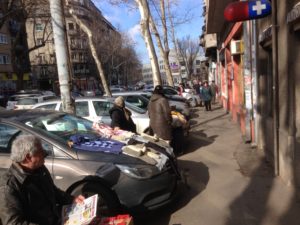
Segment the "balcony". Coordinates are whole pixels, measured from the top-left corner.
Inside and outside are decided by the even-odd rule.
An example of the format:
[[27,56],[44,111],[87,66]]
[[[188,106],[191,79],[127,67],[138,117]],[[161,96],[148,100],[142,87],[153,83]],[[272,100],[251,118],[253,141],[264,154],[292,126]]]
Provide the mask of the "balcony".
[[226,22],[224,19],[224,10],[229,3],[236,2],[236,0],[210,0],[208,1],[207,10],[207,14],[206,33],[209,34],[216,33],[220,33],[224,27],[224,26]]

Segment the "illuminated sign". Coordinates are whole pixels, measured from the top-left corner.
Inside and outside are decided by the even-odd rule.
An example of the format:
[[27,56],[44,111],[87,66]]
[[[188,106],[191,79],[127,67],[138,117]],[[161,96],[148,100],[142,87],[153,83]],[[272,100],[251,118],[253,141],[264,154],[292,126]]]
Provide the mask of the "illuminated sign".
[[224,16],[227,21],[231,22],[235,22],[249,20],[257,19],[265,17],[271,14],[271,3],[267,0],[251,0],[253,1],[249,1],[235,2],[230,4],[225,8],[224,12]]

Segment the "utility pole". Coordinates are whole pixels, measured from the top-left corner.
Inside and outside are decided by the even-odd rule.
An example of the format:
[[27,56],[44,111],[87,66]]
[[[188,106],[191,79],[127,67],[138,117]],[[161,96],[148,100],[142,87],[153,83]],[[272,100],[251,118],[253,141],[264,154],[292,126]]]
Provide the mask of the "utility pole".
[[71,97],[70,88],[71,82],[70,84],[69,66],[68,53],[66,45],[66,34],[65,25],[63,17],[63,12],[64,8],[61,0],[50,0],[50,8],[51,18],[53,30],[54,42],[56,55],[56,59],[58,75],[60,90],[61,97],[63,109],[64,112],[74,113],[74,106],[73,101]]

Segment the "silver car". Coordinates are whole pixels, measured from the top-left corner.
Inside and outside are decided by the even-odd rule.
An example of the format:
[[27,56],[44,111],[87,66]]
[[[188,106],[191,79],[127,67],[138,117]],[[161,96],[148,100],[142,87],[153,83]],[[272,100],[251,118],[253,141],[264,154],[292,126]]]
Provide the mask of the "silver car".
[[[75,106],[76,110],[75,115],[82,117],[91,121],[101,121],[109,126],[111,123],[111,119],[109,114],[109,110],[113,107],[113,98],[86,97],[75,98]],[[139,133],[146,133],[149,129],[149,117],[146,110],[144,110],[129,103],[126,103],[126,107],[131,111],[133,120],[136,125],[137,131]],[[37,104],[32,107],[33,108],[46,109],[51,110],[62,111],[62,107],[61,100],[57,100],[53,101],[49,101]]]
[[[92,122],[77,116],[61,112],[57,112],[46,110],[6,110],[1,112],[0,123],[0,177],[11,166],[10,153],[12,143],[18,135],[25,134],[30,134],[39,137],[42,141],[42,145],[48,155],[45,160],[45,164],[52,176],[54,182],[60,189],[65,190],[74,195],[82,194],[87,197],[98,193],[99,198],[97,211],[101,216],[111,212],[117,212],[121,208],[132,211],[142,211],[149,210],[161,207],[170,202],[175,196],[179,175],[174,156],[166,147],[150,140],[145,143],[146,152],[140,155],[134,153],[125,149],[129,147],[126,143],[106,138],[100,135]],[[141,136],[131,136],[130,146],[134,145],[134,141],[141,141]]]

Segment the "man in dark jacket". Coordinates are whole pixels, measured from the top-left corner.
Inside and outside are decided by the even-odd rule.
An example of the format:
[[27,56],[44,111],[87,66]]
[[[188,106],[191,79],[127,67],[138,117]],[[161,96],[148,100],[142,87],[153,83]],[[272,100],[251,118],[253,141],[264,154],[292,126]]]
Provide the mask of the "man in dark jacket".
[[111,127],[115,129],[116,130],[120,130],[118,129],[134,132],[132,133],[136,133],[136,126],[133,121],[131,117],[131,113],[129,110],[125,108],[125,104],[124,99],[122,96],[120,96],[116,98],[114,102],[114,106],[109,110],[109,112],[111,119]]
[[0,185],[1,189],[1,197],[0,201],[1,207],[1,218],[3,225],[10,224],[25,224],[56,225],[61,224],[61,215],[60,206],[67,204],[74,202],[78,203],[83,202],[84,198],[83,196],[74,197],[59,189],[55,186],[48,170],[44,165],[45,152],[42,147],[40,139],[31,135],[21,135],[12,143],[11,158],[13,162],[11,166],[4,176],[2,177]]
[[171,124],[172,122],[171,110],[168,101],[165,97],[163,93],[163,89],[161,85],[157,85],[154,90],[153,94],[150,99],[150,101],[148,105],[148,112],[150,119],[150,126],[155,134],[160,138],[165,139],[163,140],[171,141],[172,139],[172,128]]

